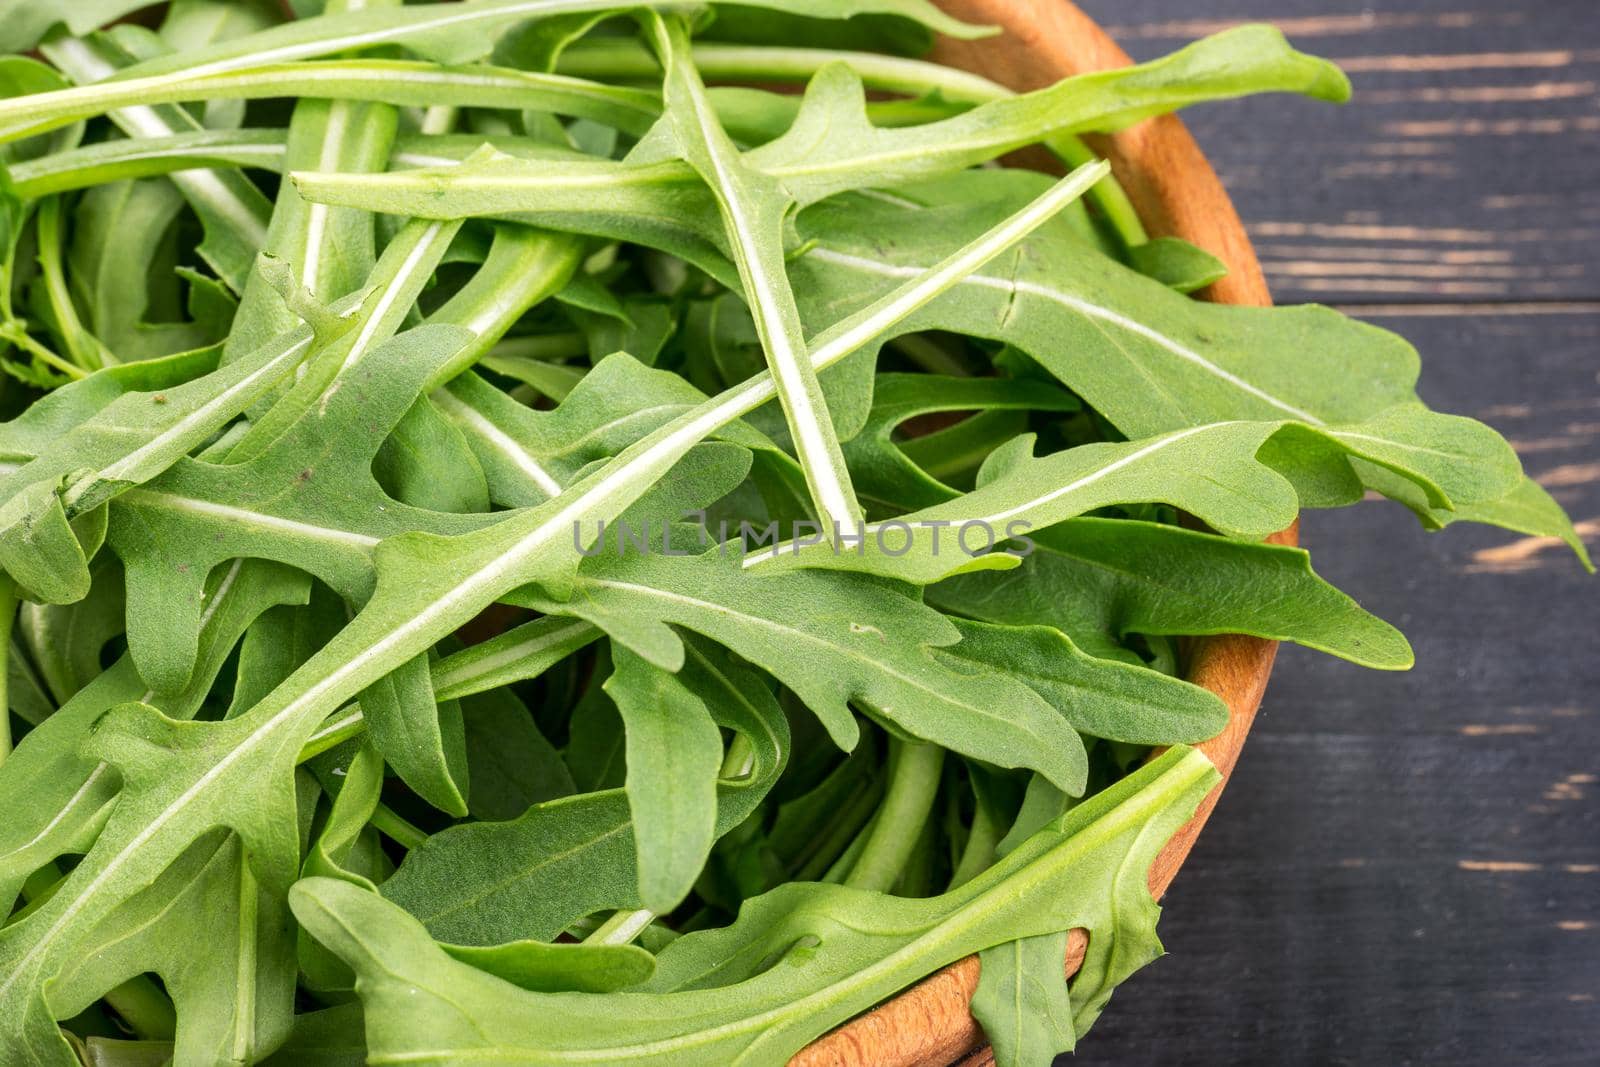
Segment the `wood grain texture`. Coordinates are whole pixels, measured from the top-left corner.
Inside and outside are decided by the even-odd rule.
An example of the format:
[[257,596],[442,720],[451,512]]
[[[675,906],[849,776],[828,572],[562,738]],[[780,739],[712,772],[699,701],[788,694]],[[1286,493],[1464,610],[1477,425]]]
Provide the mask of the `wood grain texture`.
[[[1304,516],[1318,572],[1408,633],[1418,662],[1410,673],[1375,673],[1287,645],[1220,816],[1209,825],[1167,898],[1160,933],[1170,955],[1130,979],[1068,1066],[1139,1067],[1306,1064],[1590,1067],[1600,1044],[1600,587],[1563,550],[1505,531],[1463,525],[1425,536],[1402,508],[1383,504]],[[1600,315],[1573,312],[1507,315],[1464,307],[1449,315],[1394,309],[1372,320],[1409,337],[1424,354],[1423,396],[1432,404],[1485,419],[1513,441],[1530,473],[1562,500],[1596,549],[1600,544]]]
[[1600,10],[1594,0],[1194,0],[1079,0],[1136,59],[1154,58],[1203,34],[1245,21],[1274,21],[1298,46],[1339,61],[1351,75],[1355,97],[1344,107],[1286,97],[1265,97],[1193,108],[1184,115],[1241,207],[1276,298],[1283,303],[1600,302]]
[[[1230,273],[1203,294],[1207,300],[1265,306],[1272,302],[1242,223],[1214,171],[1180,119],[1164,115],[1094,143],[1109,161],[1152,235],[1181,235],[1220,256]],[[1042,87],[1071,74],[1128,65],[1132,60],[1086,15],[1067,0],[940,0],[940,6],[965,21],[1002,27],[1003,35],[973,42],[941,40],[934,58],[981,74],[1019,91]],[[983,1037],[969,1010],[981,968],[975,955],[950,965],[881,1006],[812,1043],[791,1060],[791,1067],[943,1067],[975,1049]],[[1236,762],[1272,671],[1276,643],[1237,635],[1196,640],[1191,651],[1188,678],[1218,694],[1229,705],[1229,723],[1217,737],[1199,745],[1225,777],[1152,864],[1149,886],[1157,897],[1165,891],[1205,825]],[[1087,939],[1082,931],[1072,932],[1063,974],[1070,977],[1081,963]],[[1289,545],[1297,542],[1298,524],[1271,539]]]
[[[1187,1064],[1591,1065],[1600,1039],[1600,588],[1551,543],[1484,528],[1460,527],[1425,537],[1399,508],[1383,506],[1306,517],[1318,571],[1411,636],[1418,666],[1406,675],[1373,674],[1290,646],[1281,657],[1246,760],[1229,787],[1228,816],[1211,824],[1170,896],[1161,932],[1170,956],[1135,977],[1069,1064],[1126,1067]],[[1414,341],[1424,357],[1421,393],[1432,405],[1481,417],[1510,438],[1531,474],[1563,502],[1594,549],[1600,541],[1600,191],[1600,101],[1591,94],[1532,101],[1494,90],[1596,80],[1600,22],[1592,0],[1359,0],[1082,0],[1140,58],[1239,19],[1266,18],[1352,70],[1357,99],[1343,110],[1283,98],[1189,111],[1190,122],[1240,204],[1279,299],[1333,301]],[[1382,271],[1317,264],[1388,264]]]

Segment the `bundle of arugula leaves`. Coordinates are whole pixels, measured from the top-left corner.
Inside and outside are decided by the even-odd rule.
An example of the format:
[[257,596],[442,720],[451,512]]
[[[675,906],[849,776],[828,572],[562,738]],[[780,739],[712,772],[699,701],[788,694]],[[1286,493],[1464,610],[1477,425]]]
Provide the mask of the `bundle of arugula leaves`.
[[[1219,277],[1220,263],[1181,240],[1149,240],[1107,170],[1077,138],[1190,104],[1267,90],[1343,99],[1343,75],[1260,26],[1220,33],[1158,61],[1022,94],[913,58],[938,33],[978,35],[920,0],[748,0],[716,11],[601,1],[181,0],[105,30],[145,0],[0,1],[1,286],[0,579],[7,713],[0,739],[0,1041],[6,1064],[781,1063],[813,1038],[961,956],[982,953],[975,1011],[1004,1064],[1043,1063],[1086,1031],[1119,981],[1159,953],[1147,868],[1217,777],[1192,744],[1219,731],[1227,709],[1181,676],[1176,637],[1235,632],[1299,642],[1377,669],[1409,665],[1405,639],[1313,574],[1305,552],[1263,541],[1304,509],[1387,495],[1434,528],[1467,519],[1578,542],[1564,516],[1488,427],[1423,407],[1407,343],[1326,309],[1217,307],[1184,295]],[[990,164],[1034,143],[1058,154],[1063,179]],[[1058,977],[1070,930],[1088,931],[1087,953],[1070,986]]]

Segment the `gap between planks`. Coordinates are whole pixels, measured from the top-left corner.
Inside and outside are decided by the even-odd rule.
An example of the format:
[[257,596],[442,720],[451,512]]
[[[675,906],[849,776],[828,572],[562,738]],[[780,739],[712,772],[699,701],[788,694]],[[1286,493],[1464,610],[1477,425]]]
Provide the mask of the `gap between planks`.
[[1462,315],[1480,316],[1553,315],[1600,315],[1600,301],[1554,301],[1539,301],[1395,303],[1351,303],[1330,305],[1351,316],[1439,316]]

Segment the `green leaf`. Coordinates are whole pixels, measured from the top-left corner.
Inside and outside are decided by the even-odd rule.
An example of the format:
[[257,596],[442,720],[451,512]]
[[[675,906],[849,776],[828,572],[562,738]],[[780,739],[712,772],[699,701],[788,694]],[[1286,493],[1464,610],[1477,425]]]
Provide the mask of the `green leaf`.
[[586,993],[608,993],[638,985],[651,977],[655,970],[655,960],[647,951],[632,945],[551,944],[539,941],[518,941],[496,946],[440,946],[452,957],[476,969],[493,975],[519,988],[537,993],[579,992]]
[[302,877],[339,877],[368,888],[375,888],[375,881],[350,867],[352,853],[379,803],[384,777],[384,764],[375,747],[365,743],[355,748],[352,758],[341,769],[341,783],[320,832],[313,840],[301,870]]
[[1223,278],[1227,272],[1225,264],[1213,255],[1181,239],[1161,236],[1129,249],[1129,263],[1139,272],[1181,293],[1191,293]]
[[287,1041],[276,1053],[263,1061],[263,1067],[363,1067],[366,1061],[366,1051],[361,1032],[362,1024],[359,1005],[353,1003],[297,1015],[294,1019],[293,1029]]
[[1149,745],[1203,741],[1215,735],[1227,724],[1227,706],[1209,691],[1140,666],[1092,657],[1079,650],[1064,633],[1045,626],[1011,627],[955,619],[963,639],[940,656],[1006,671],[1024,680],[1082,734],[1110,740]]
[[942,965],[998,943],[1082,926],[1105,941],[1121,941],[1125,933],[1114,912],[1137,890],[1154,911],[1142,882],[1151,859],[1217,778],[1204,757],[1176,750],[1078,808],[1059,827],[1038,835],[995,867],[950,894],[921,900],[893,898],[839,886],[791,884],[747,903],[734,926],[679,938],[658,956],[658,972],[642,991],[607,997],[556,999],[516,990],[449,959],[420,926],[377,896],[341,882],[307,879],[290,896],[299,922],[356,968],[372,1054],[442,1065],[490,1048],[533,1065],[607,1060],[642,1064],[747,1063],[781,1061],[813,1038]]
[[[878,374],[873,390],[872,408],[865,428],[845,448],[863,495],[891,514],[947,501],[959,495],[956,489],[927,471],[909,454],[913,449],[925,460],[950,464],[952,440],[937,433],[896,442],[895,431],[917,416],[951,412],[978,412],[991,416],[997,412],[1071,412],[1081,407],[1069,394],[1032,381],[919,374]],[[1026,427],[1026,422],[1005,426],[1007,439]],[[972,458],[981,462],[983,452]]]
[[[170,182],[198,214],[206,233],[197,251],[235,293],[242,293],[249,278],[256,252],[267,235],[266,222],[270,208],[265,196],[241,174],[226,172],[175,173]],[[91,39],[57,38],[44,45],[45,54],[77,83],[100,82],[132,62],[132,55],[105,37]],[[181,107],[165,105],[111,112],[112,120],[131,136],[147,136],[201,130],[201,124]],[[25,110],[44,97],[79,96],[103,99],[104,87],[95,83],[16,101],[11,105]]]
[[490,822],[515,819],[534,804],[576,793],[573,777],[559,754],[539,730],[527,708],[513,693],[503,689],[468,698],[462,702],[468,763],[472,771],[469,808],[474,818]]
[[423,799],[448,814],[463,818],[468,812],[467,798],[469,788],[464,726],[460,705],[454,700],[438,701],[432,687],[426,655],[410,660],[362,691],[358,698],[366,725],[375,746],[402,779]]
[[84,936],[81,959],[65,970],[50,991],[50,1008],[64,1019],[75,1015],[117,984],[147,972],[157,973],[178,1010],[180,1020],[173,1057],[181,1062],[252,1062],[285,1041],[291,1025],[296,974],[289,916],[283,895],[257,885],[239,838],[214,831],[199,840],[145,890],[120,905]]
[[1373,668],[1404,669],[1413,662],[1410,648],[1396,629],[1371,615],[1311,571],[1309,554],[1299,548],[1236,541],[1156,523],[1083,517],[1031,534],[1036,549],[1014,571],[957,577],[927,588],[929,602],[944,610],[995,623],[1051,626],[1066,632],[1083,650],[1100,657],[1121,655],[1122,642],[1133,635],[1188,635],[1239,633],[1300,643]]
[[[76,516],[93,510],[128,488],[153,478],[213,435],[294,366],[311,342],[309,329],[264,346],[248,357],[162,391],[131,391],[122,394],[64,435],[54,446],[0,478],[0,490],[10,497],[0,508],[0,531],[13,531],[52,511]],[[65,478],[69,483],[57,490],[57,484]]]
[[[375,846],[374,833],[366,827],[379,803],[384,777],[384,763],[373,746],[365,744],[356,747],[347,765],[336,769],[340,783],[320,832],[312,840],[301,868],[301,877],[338,877],[367,888],[374,888],[373,864],[364,860],[362,845]],[[297,935],[296,951],[302,984],[323,999],[348,998],[353,988],[353,975],[344,964],[301,930]]]
[[980,954],[981,970],[971,1009],[994,1051],[998,1067],[1019,1067],[1052,1062],[1056,1055],[1074,1050],[1076,1037],[1067,983],[1061,972],[1067,949],[1067,934],[1063,932],[1020,939],[985,949]]
[[815,546],[781,546],[754,556],[762,568],[807,566],[862,570],[915,583],[929,583],[974,568],[1015,566],[1016,557],[991,551],[997,544],[1109,505],[1152,502],[1174,505],[1229,535],[1260,538],[1286,526],[1295,518],[1298,500],[1289,481],[1256,460],[1254,455],[1280,424],[1232,422],[1196,427],[1147,440],[1089,444],[1043,457],[1033,457],[1031,436],[1018,437],[988,460],[995,472],[967,495],[867,527],[861,544],[852,552],[818,552]]
[[1483,523],[1534,536],[1558,539],[1570,548],[1587,571],[1594,573],[1594,567],[1582,538],[1561,506],[1533,479],[1525,477],[1508,492],[1497,498],[1458,506],[1453,510],[1433,507],[1418,488],[1389,471],[1373,467],[1361,467],[1362,481],[1411,509],[1428,529],[1436,530],[1458,521]]
[[797,202],[810,204],[847,189],[904,182],[923,175],[975,165],[1054,134],[1090,131],[1113,132],[1140,120],[1198,102],[1264,91],[1293,91],[1321,99],[1342,100],[1349,95],[1349,83],[1333,64],[1295,52],[1273,26],[1249,25],[1216,34],[1154,62],[1068,78],[1051,87],[989,102],[942,121],[895,129],[873,128],[866,120],[861,80],[843,63],[822,68],[813,79],[794,125],[782,138],[751,152],[751,165],[778,177]]
[[634,831],[640,899],[646,908],[659,913],[671,911],[686,896],[710,852],[717,820],[716,781],[722,758],[721,734],[704,701],[667,672],[619,646],[613,653],[615,671],[605,685],[620,711],[626,737],[626,789]]
[[177,282],[169,233],[184,203],[180,194],[163,181],[158,180],[105,185],[89,190],[78,203],[67,262],[82,291],[78,294],[87,309],[87,327],[118,359],[130,361],[162,356],[206,346],[208,333],[189,323],[151,323],[156,304],[173,302]]
[[[498,504],[515,507],[537,504],[559,493],[593,463],[615,457],[634,441],[705,402],[705,395],[677,375],[649,368],[623,351],[604,357],[554,410],[539,411],[522,406],[475,374],[462,374],[433,396],[441,411],[464,434],[489,479],[490,497]],[[747,447],[777,452],[775,444],[739,421],[717,431],[715,437]]]
[[[1132,440],[1230,420],[1295,420],[1306,428],[1283,437],[1267,460],[1292,479],[1308,507],[1352,503],[1362,492],[1348,457],[1361,457],[1408,476],[1439,506],[1468,504],[1502,495],[1516,483],[1516,458],[1492,430],[1470,420],[1430,412],[1415,399],[1417,355],[1401,338],[1318,307],[1260,309],[1195,302],[1104,258],[1082,255],[1079,243],[1048,232],[1036,237],[993,271],[975,273],[901,328],[947,330],[1006,342],[1026,352]],[[811,294],[807,314],[831,319],[895,280],[901,280],[998,209],[961,204],[921,211],[921,224],[907,225],[909,206],[884,199],[843,198],[809,210],[799,221],[801,235],[819,242],[790,266],[798,290]],[[959,200],[959,184],[947,179],[943,196]],[[1358,393],[1346,387],[1352,375],[1368,385]],[[989,182],[980,171],[967,178],[974,186]]]
[[23,881],[43,864],[59,856],[85,852],[94,841],[118,792],[115,770],[83,753],[82,747],[102,715],[116,705],[137,699],[153,703],[175,719],[194,716],[246,627],[274,605],[304,603],[308,594],[305,580],[290,570],[271,564],[243,561],[218,576],[209,589],[197,667],[185,690],[160,695],[147,688],[126,654],[26,736],[6,761],[7,773],[0,776],[0,800],[10,816],[0,826],[0,901],[12,901]]
[[[384,885],[383,893],[423,920],[437,937],[459,943],[489,944],[526,938],[550,939],[584,916],[605,909],[635,909],[643,906],[629,798],[623,789],[606,789],[538,804],[512,822],[465,824],[436,834],[409,855],[397,874]],[[675,679],[685,695],[700,701],[718,725],[734,730],[749,743],[753,759],[748,770],[717,781],[714,836],[721,836],[745,820],[781,774],[788,755],[789,731],[773,696],[751,672],[732,666],[712,648],[691,641],[686,644],[686,663]]]
[[489,492],[485,474],[464,433],[441,414],[437,406],[426,398],[418,398],[380,448],[375,461],[375,473],[381,485],[397,500],[426,510],[466,513],[489,511]]
[[7,0],[0,8],[0,25],[5,29],[0,34],[0,48],[7,52],[25,52],[35,47],[52,27],[64,24],[72,34],[84,34],[146,5],[140,0],[86,0],[82,3],[64,4],[56,0]]
[[91,584],[88,596],[70,605],[24,603],[20,609],[18,623],[21,638],[56,704],[64,703],[101,673],[106,645],[123,632],[123,598],[116,560],[98,557],[90,569]]
[[747,165],[717,118],[689,54],[688,28],[683,20],[654,18],[646,26],[664,65],[666,117],[657,129],[659,147],[647,140],[633,155],[646,160],[667,150],[682,154],[705,181],[716,201],[724,226],[724,239],[738,272],[810,492],[815,511],[827,531],[856,531],[863,520],[820,381],[805,354],[805,335],[787,274],[782,227],[793,203],[776,180],[756,167]]
[[[688,628],[763,666],[802,699],[842,748],[853,748],[859,732],[849,706],[852,702],[910,735],[1001,766],[1035,768],[1069,791],[1081,790],[1085,771],[1076,734],[1031,689],[1004,674],[957,670],[938,659],[933,650],[955,644],[961,635],[947,619],[890,586],[819,572],[796,571],[762,578],[745,573],[736,556],[716,548],[698,557],[630,553],[596,558],[579,571],[571,600],[558,601],[521,594],[518,599],[547,613],[574,615],[594,623],[620,643],[667,670],[677,669],[683,654],[681,640],[667,624]],[[803,615],[791,609],[797,603],[808,605]]]
[[383,894],[425,923],[432,936],[458,944],[483,945],[523,939],[552,940],[581,917],[606,909],[641,907],[628,797],[618,788],[537,803],[514,821],[464,823],[433,835],[412,852],[383,887]]

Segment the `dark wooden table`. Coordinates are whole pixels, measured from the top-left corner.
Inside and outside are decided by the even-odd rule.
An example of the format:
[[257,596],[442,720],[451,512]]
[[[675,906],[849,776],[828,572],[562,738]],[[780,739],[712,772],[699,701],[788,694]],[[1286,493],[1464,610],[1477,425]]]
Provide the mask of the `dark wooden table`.
[[[1480,527],[1426,535],[1396,505],[1306,515],[1303,536],[1320,571],[1411,636],[1419,665],[1407,674],[1378,674],[1286,647],[1232,786],[1167,899],[1162,931],[1170,955],[1127,983],[1073,1064],[1600,1064],[1600,583],[1551,545]],[[1600,0],[1079,0],[1140,59],[1242,19],[1275,20],[1302,47],[1345,62],[1357,99],[1344,109],[1276,97],[1191,111],[1189,123],[1227,181],[1254,235],[1279,302],[1331,302],[1409,337],[1424,354],[1421,394],[1433,405],[1483,418],[1511,438],[1528,468],[1582,523],[1595,550],[1600,526]]]

